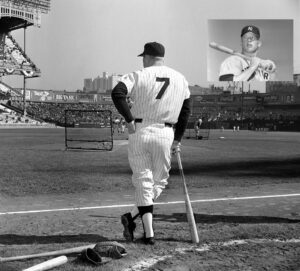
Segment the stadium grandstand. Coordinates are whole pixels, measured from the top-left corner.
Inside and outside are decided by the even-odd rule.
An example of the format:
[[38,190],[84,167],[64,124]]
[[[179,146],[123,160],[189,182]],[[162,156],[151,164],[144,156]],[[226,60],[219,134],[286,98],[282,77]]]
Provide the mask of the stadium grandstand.
[[12,36],[12,31],[17,29],[24,28],[24,42],[25,44],[26,28],[32,25],[39,27],[41,26],[41,13],[47,13],[50,9],[50,0],[1,0],[0,3],[0,76],[13,75],[22,75],[29,78],[40,76],[40,71],[35,64],[26,54],[25,50],[21,48],[21,47]]
[[[23,112],[19,109],[14,111],[18,114],[26,115],[25,105],[26,97],[25,99],[26,90],[26,79],[41,76],[41,71],[25,52],[26,36],[26,31],[27,27],[32,26],[41,27],[41,15],[50,12],[50,0],[0,0],[0,99],[2,104],[9,107],[12,99],[23,99]],[[24,84],[23,88],[25,91],[21,92],[12,88],[6,84],[2,82],[2,77],[11,75],[24,76]],[[12,35],[13,31],[24,28],[24,49],[19,45]]]
[[201,116],[204,126],[214,129],[231,129],[238,126],[242,129],[261,131],[300,131],[300,89],[296,82],[269,82],[266,86],[266,93],[250,92],[244,92],[242,89],[239,93],[233,94],[228,91],[218,94],[196,95],[192,95],[192,114],[190,127],[194,126],[192,121],[196,121]]
[[[231,129],[238,126],[242,129],[246,129],[258,131],[300,131],[300,91],[299,87],[293,83],[274,82],[267,85],[267,92],[263,93],[243,92],[234,94],[224,91],[213,94],[205,94],[208,92],[207,88],[203,94],[197,94],[193,86],[191,98],[192,110],[190,119],[189,128],[192,129],[194,121],[201,117],[203,121],[202,127],[213,129]],[[92,94],[80,92],[72,92],[45,90],[27,89],[26,94],[27,114],[33,118],[43,120],[60,126],[64,126],[64,111],[68,109],[97,110],[111,110],[113,114],[113,118],[120,117],[113,104],[111,98],[110,93],[102,93]],[[14,94],[9,96],[6,106],[11,109],[21,113],[24,109],[23,106],[22,89],[14,89]],[[8,87],[3,84],[2,85],[6,92],[13,93]]]
[[[106,93],[71,92],[33,89],[27,89],[25,82],[30,78],[41,76],[41,72],[13,37],[13,30],[24,28],[24,44],[26,27],[32,26],[41,27],[41,15],[50,12],[50,0],[0,0],[0,105],[10,111],[2,118],[2,123],[7,121],[14,122],[15,120],[22,121],[21,115],[36,121],[50,123],[60,126],[65,126],[64,112],[71,109],[80,110],[112,110],[112,118],[121,118],[112,102],[109,89]],[[201,118],[203,122],[201,127],[205,129],[231,129],[235,127],[257,131],[300,131],[300,99],[299,74],[294,74],[294,82],[267,82],[265,93],[245,91],[236,84],[229,84],[227,89],[215,87],[205,88],[198,86],[190,86],[192,109],[188,128],[193,129],[196,120]],[[2,82],[1,77],[12,75],[24,76],[24,88],[13,88]],[[17,116],[12,116],[14,111]]]

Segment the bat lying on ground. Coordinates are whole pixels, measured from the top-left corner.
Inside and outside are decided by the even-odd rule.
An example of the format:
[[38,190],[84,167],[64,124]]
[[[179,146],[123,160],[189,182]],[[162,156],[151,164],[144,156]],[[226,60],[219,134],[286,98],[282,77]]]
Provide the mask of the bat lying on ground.
[[54,251],[46,252],[35,254],[18,256],[8,257],[0,257],[0,262],[5,262],[22,260],[38,258],[43,257],[57,256],[68,255],[72,255],[81,254],[88,249],[92,249],[96,251],[101,257],[108,257],[116,259],[119,259],[127,255],[127,251],[123,245],[115,241],[102,241],[95,244],[93,244],[82,246],[65,249],[58,250]]
[[58,256],[76,254],[80,254],[80,253],[88,248],[94,248],[96,244],[90,244],[92,245],[88,245],[77,247],[65,249],[53,251],[40,253],[38,254],[24,255],[20,256],[8,257],[0,257],[0,262],[18,261],[19,260],[31,259],[43,257]]
[[60,256],[47,261],[45,261],[39,264],[33,266],[26,269],[21,270],[24,271],[43,271],[51,269],[55,267],[57,267],[63,264],[67,263],[68,260],[66,256]]

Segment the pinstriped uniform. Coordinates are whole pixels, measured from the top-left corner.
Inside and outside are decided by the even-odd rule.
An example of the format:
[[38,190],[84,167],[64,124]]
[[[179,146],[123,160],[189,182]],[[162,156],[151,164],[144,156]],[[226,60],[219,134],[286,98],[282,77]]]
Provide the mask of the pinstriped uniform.
[[177,123],[178,117],[184,100],[190,97],[190,93],[187,82],[183,75],[176,71],[166,66],[152,66],[123,76],[120,81],[126,85],[128,92],[128,96],[132,99],[133,103],[131,111],[135,119],[142,119],[142,123],[136,123],[136,133],[129,135],[129,145],[128,156],[130,165],[133,172],[132,181],[136,191],[136,200],[137,206],[145,206],[152,205],[154,200],[158,197],[166,185],[169,175],[171,155],[170,151],[174,137],[174,133],[173,128],[165,125],[165,123],[169,123],[173,124]]

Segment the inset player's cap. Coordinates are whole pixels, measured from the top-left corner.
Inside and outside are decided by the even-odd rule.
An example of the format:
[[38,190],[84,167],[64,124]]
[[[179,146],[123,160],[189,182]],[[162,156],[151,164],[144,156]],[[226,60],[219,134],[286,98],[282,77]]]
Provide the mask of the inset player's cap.
[[241,37],[245,34],[249,32],[250,32],[254,33],[257,37],[259,40],[260,36],[260,32],[259,28],[253,25],[248,25],[244,27],[241,32]]
[[151,55],[149,56],[160,57],[164,57],[165,51],[165,49],[163,45],[159,43],[155,42],[149,42],[151,43],[146,43],[144,46],[144,52],[138,55],[138,56]]

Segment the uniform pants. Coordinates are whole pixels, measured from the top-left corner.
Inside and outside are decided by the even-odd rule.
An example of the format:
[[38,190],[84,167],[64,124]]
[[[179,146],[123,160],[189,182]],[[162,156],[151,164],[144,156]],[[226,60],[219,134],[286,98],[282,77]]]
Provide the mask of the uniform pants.
[[153,201],[157,198],[168,183],[167,180],[169,176],[169,172],[171,165],[171,148],[174,138],[174,132],[172,127],[165,126],[164,124],[158,124],[136,123],[136,132],[129,135],[128,158],[133,173],[132,178],[132,182],[135,188],[135,197],[137,206],[144,206],[153,205]]

